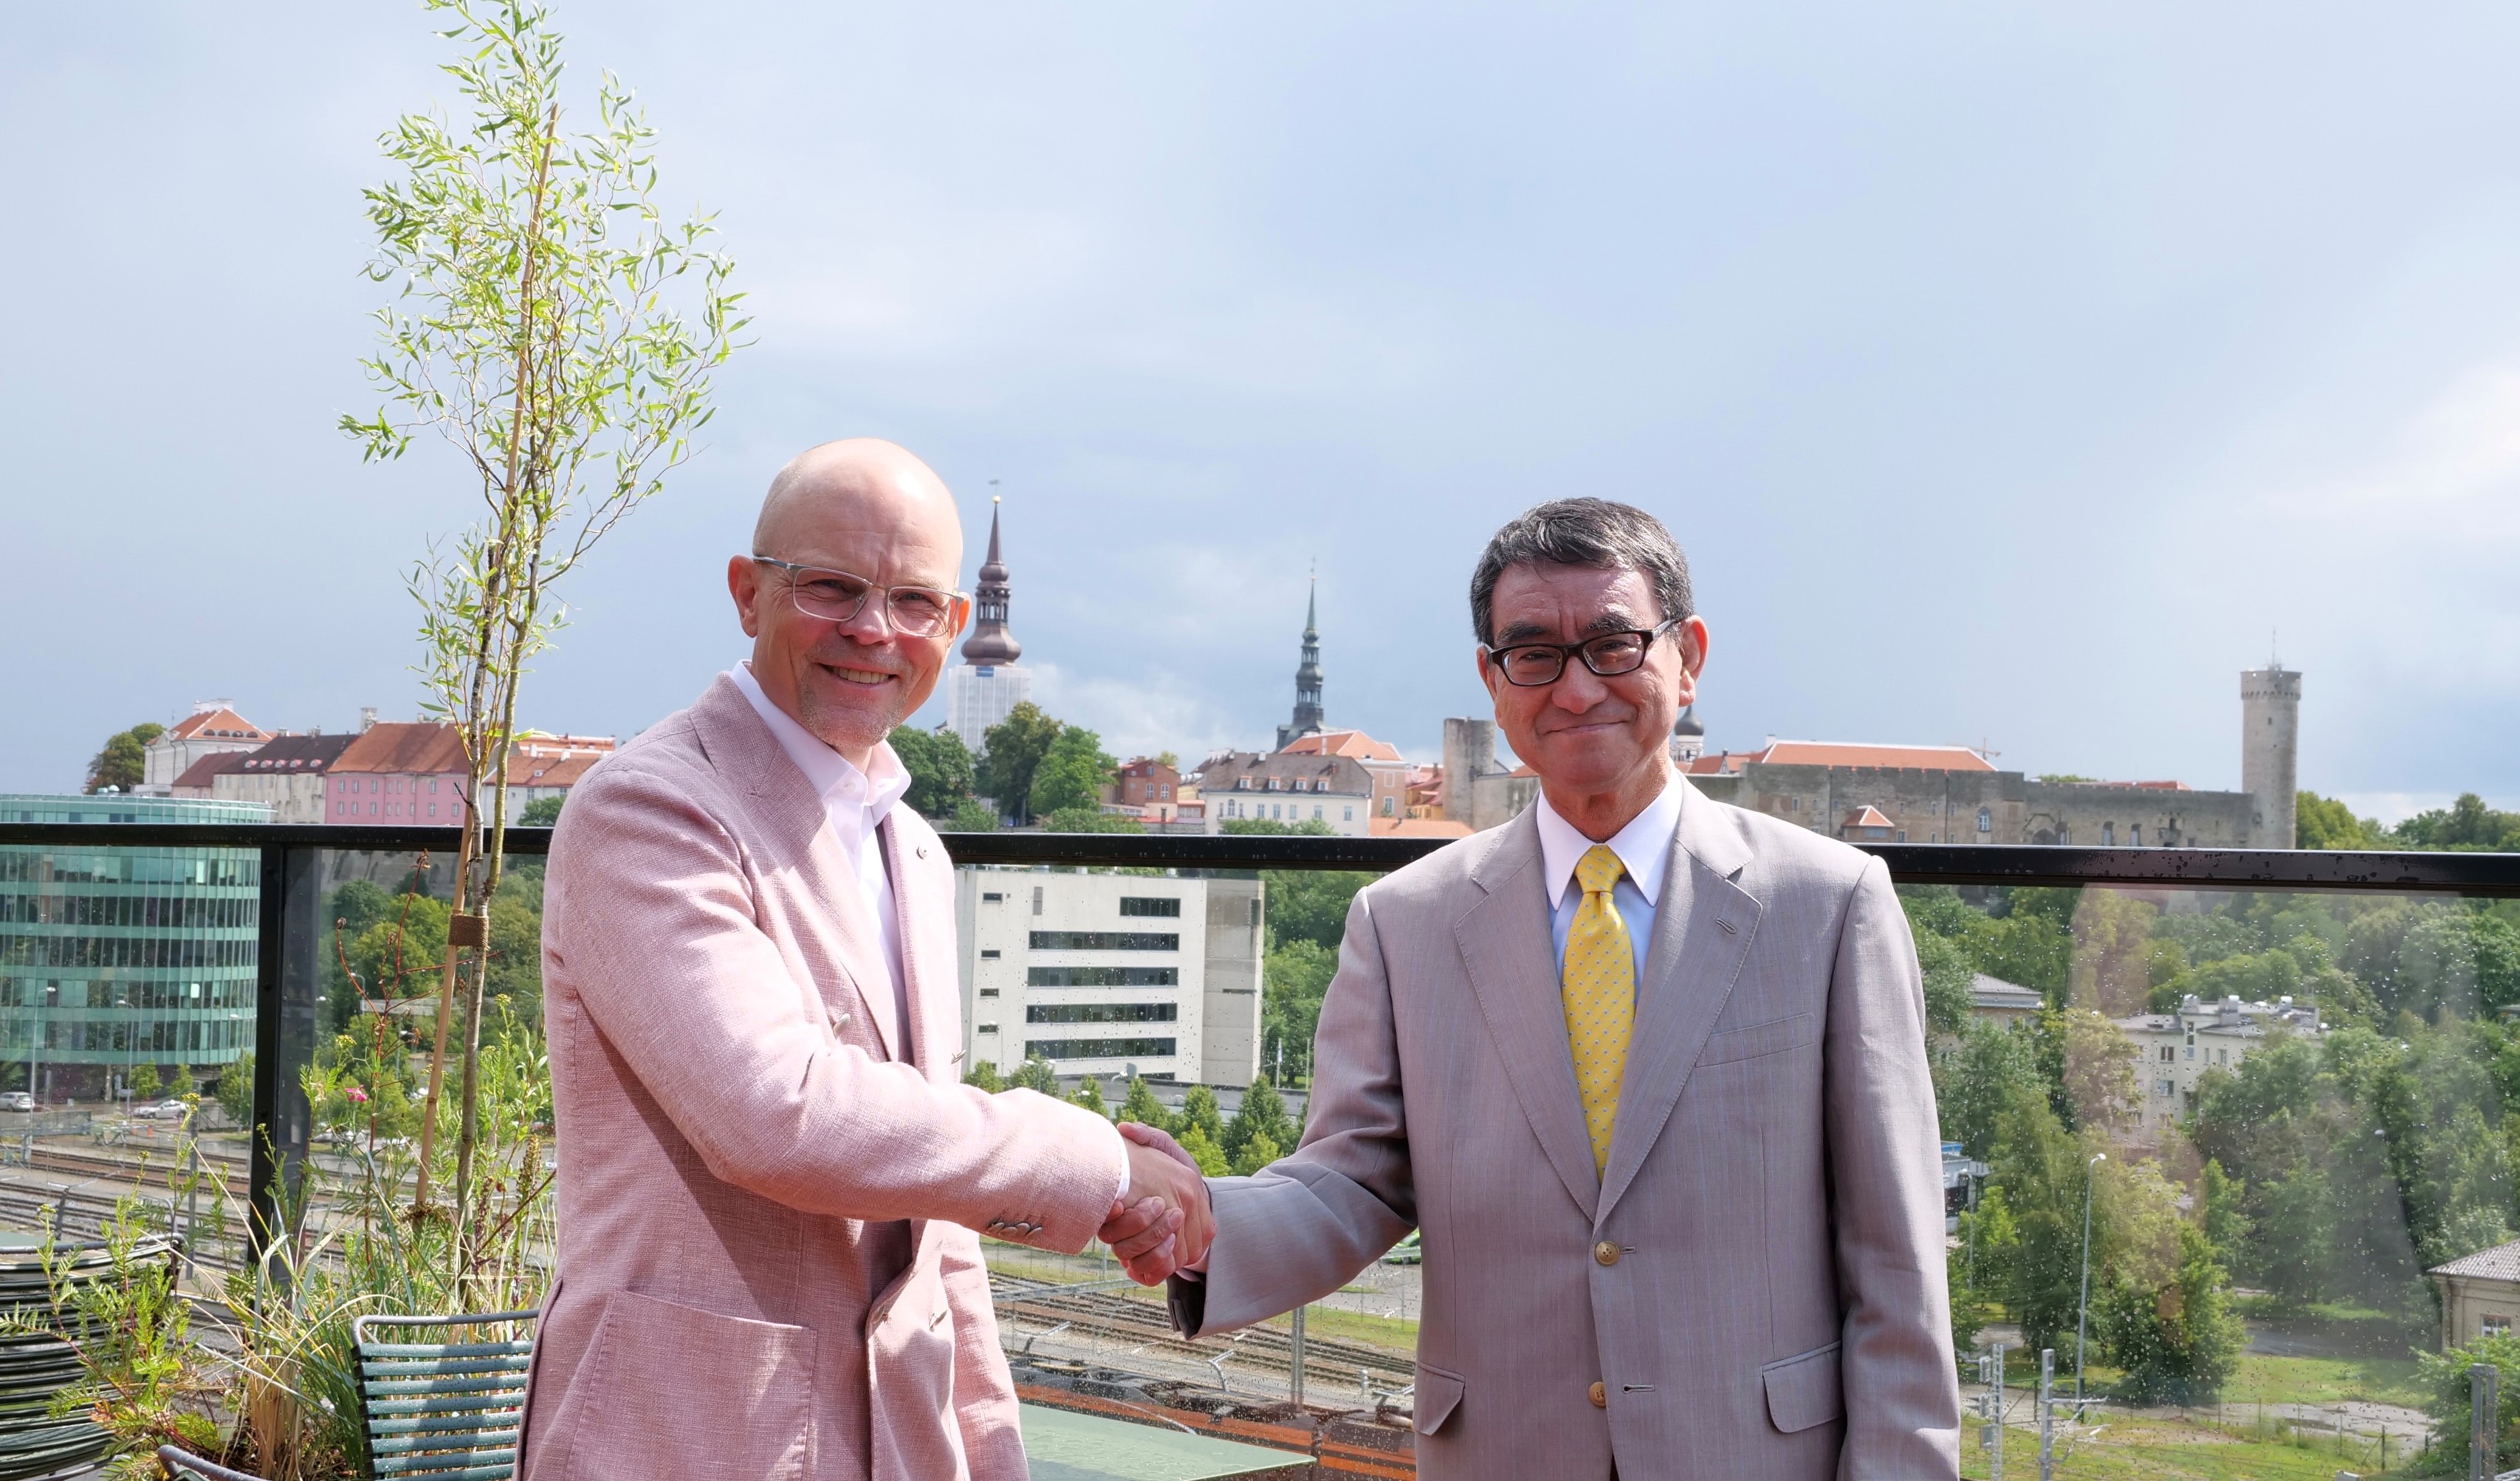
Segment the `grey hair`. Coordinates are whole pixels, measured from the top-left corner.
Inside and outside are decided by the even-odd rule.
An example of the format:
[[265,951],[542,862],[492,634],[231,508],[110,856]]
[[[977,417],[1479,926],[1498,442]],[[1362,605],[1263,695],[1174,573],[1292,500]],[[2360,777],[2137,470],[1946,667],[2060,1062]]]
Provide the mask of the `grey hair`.
[[1470,581],[1470,601],[1475,634],[1482,645],[1493,643],[1493,592],[1500,577],[1511,565],[1536,563],[1633,570],[1648,578],[1667,621],[1693,616],[1690,581],[1686,557],[1666,527],[1649,513],[1624,504],[1587,497],[1552,501],[1528,510],[1499,529],[1488,544]]

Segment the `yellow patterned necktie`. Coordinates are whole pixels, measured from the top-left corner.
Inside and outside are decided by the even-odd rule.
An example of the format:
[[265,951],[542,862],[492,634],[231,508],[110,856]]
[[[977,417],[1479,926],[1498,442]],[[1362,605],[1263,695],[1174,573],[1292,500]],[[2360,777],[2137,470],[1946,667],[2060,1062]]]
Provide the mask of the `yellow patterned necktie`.
[[1635,1001],[1635,966],[1629,932],[1612,900],[1612,887],[1625,872],[1621,861],[1609,847],[1596,843],[1579,860],[1574,876],[1585,892],[1568,931],[1562,973],[1562,996],[1577,1085],[1584,1109],[1598,1175],[1606,1165],[1630,1038]]

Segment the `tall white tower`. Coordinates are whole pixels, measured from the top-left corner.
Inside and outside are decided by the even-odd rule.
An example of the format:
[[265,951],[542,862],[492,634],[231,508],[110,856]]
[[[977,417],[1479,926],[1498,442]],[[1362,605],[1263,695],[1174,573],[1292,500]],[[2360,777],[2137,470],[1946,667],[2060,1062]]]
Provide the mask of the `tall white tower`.
[[2251,847],[2290,849],[2296,846],[2297,760],[2298,714],[2302,676],[2272,657],[2266,669],[2242,671],[2242,789],[2253,797]]
[[1017,664],[1022,649],[1010,630],[1011,574],[1002,558],[997,501],[993,497],[992,527],[986,558],[978,570],[974,630],[962,649],[966,663],[947,671],[947,726],[975,753],[984,747],[986,730],[1002,722],[1015,705],[1028,699],[1030,673]]

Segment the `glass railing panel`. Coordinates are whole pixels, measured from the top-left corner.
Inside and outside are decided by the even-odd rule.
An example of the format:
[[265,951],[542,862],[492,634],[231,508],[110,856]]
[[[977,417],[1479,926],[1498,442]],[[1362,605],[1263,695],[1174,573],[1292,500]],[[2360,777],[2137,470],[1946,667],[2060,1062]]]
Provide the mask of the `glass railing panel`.
[[221,1190],[244,1196],[256,1016],[261,855],[254,847],[113,847],[111,829],[97,829],[92,839],[65,845],[0,844],[0,1243],[24,1246],[50,1231],[68,1240],[91,1238],[118,1209],[160,1228],[221,1227],[229,1212]]
[[[2054,1353],[2058,1475],[2179,1474],[2190,1463],[2290,1474],[2315,1451],[2332,1471],[2401,1467],[2431,1445],[2470,1357],[2507,1363],[2520,1307],[2520,1220],[2512,1169],[2520,1116],[2520,902],[2415,893],[2125,888],[1962,888],[1902,887],[1923,968],[1943,1131],[1956,1337],[1972,1405],[1984,1406],[1995,1343],[2004,1344],[2008,1466],[2027,1475],[2040,1448],[2035,1393],[2042,1350]],[[1991,1475],[1993,1439],[1973,1411],[1964,1449],[1967,1475]]]
[[[988,1087],[1026,1086],[1114,1117],[1163,1125],[1210,1174],[1251,1172],[1295,1147],[1306,1110],[1315,1017],[1333,969],[1349,900],[1373,875],[1349,871],[966,866],[956,873],[967,1079]],[[1138,1288],[1101,1248],[1068,1258],[992,1239],[985,1242],[1003,1338],[1024,1385],[1122,1385],[1155,1408],[1211,1414],[1219,1404],[1262,1411],[1300,1395],[1316,1407],[1371,1411],[1403,1395],[1411,1381],[1420,1295],[1413,1243],[1305,1312],[1228,1337],[1184,1341],[1170,1330],[1159,1290]]]

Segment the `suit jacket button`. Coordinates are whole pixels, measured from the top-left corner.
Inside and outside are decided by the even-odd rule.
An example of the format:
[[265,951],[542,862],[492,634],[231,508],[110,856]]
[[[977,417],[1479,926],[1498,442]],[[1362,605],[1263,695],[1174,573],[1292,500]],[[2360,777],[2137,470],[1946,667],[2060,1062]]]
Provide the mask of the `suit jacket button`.
[[1603,1382],[1596,1381],[1590,1386],[1589,1395],[1592,1405],[1598,1409],[1606,1409],[1606,1390]]
[[1621,1255],[1620,1247],[1614,1241],[1604,1240],[1598,1243],[1594,1249],[1594,1257],[1600,1266],[1607,1267],[1617,1265]]

